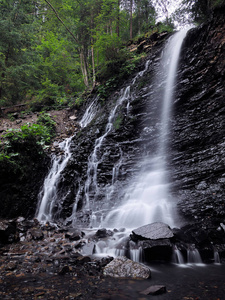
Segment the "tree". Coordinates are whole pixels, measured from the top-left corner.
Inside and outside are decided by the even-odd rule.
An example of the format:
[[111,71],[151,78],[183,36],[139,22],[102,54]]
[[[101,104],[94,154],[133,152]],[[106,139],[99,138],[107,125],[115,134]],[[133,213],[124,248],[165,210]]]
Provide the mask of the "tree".
[[143,33],[147,32],[150,27],[155,24],[156,14],[155,9],[152,3],[152,1],[146,0],[135,0],[135,13],[133,23],[133,31],[134,35]]
[[0,62],[1,70],[0,79],[0,98],[3,105],[8,101],[14,103],[18,100],[22,100],[26,93],[26,88],[32,81],[32,64],[30,63],[32,59],[31,47],[32,43],[35,39],[34,33],[36,32],[36,26],[37,18],[35,1],[27,1],[29,0],[19,1],[5,0],[0,2],[0,29],[1,33],[0,46]]

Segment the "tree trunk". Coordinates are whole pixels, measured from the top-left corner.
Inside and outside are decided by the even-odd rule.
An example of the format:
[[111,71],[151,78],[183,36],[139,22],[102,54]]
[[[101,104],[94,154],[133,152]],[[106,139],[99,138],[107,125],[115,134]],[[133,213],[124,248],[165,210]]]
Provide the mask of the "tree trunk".
[[93,44],[91,49],[92,57],[92,63],[93,77],[93,89],[96,83],[96,77],[95,66],[94,51],[94,47]]
[[120,35],[120,0],[118,0],[118,6],[117,11],[118,9],[117,16],[117,22],[116,31],[118,38]]
[[86,59],[84,53],[84,51],[83,46],[80,51],[80,55],[81,69],[84,81],[85,86],[87,87],[89,86],[88,77],[87,64]]
[[130,0],[130,39],[132,39],[133,35],[133,19],[132,21],[133,17],[132,11],[133,5],[133,0]]

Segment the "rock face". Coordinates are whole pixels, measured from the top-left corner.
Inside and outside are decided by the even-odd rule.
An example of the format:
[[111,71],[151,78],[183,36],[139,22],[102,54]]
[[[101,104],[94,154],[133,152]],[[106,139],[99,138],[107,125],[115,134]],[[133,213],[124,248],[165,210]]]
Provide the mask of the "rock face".
[[225,215],[224,205],[225,189],[225,153],[224,149],[225,145],[225,107],[224,103],[225,93],[225,42],[224,38],[225,28],[224,17],[225,9],[224,7],[214,13],[213,18],[210,22],[190,31],[184,43],[183,53],[181,60],[177,92],[177,98],[174,109],[174,118],[172,123],[173,133],[171,143],[171,167],[173,171],[173,183],[179,202],[179,207],[183,214],[196,221],[209,223],[219,225],[219,220],[224,219]]
[[117,277],[126,278],[134,278],[138,279],[139,278],[146,279],[150,277],[151,277],[151,273],[150,269],[146,266],[135,262],[125,257],[118,257],[114,259],[114,260],[104,267],[103,272],[105,276]]

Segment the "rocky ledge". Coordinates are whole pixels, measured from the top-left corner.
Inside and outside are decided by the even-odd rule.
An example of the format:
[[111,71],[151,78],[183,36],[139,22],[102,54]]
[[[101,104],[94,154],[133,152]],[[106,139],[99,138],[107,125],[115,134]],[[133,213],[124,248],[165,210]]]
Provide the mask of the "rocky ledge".
[[[133,261],[125,257],[114,258],[109,256],[103,257],[93,256],[96,243],[113,237],[113,231],[102,229],[94,232],[93,237],[89,237],[81,230],[62,227],[47,223],[45,225],[38,223],[37,219],[28,221],[21,217],[16,220],[0,221],[0,295],[1,299],[125,299],[148,299],[149,295],[156,295],[167,292],[166,299],[183,299],[183,297],[195,297],[203,295],[212,299],[216,299],[225,293],[224,277],[217,274],[213,280],[210,275],[206,278],[197,277],[198,285],[194,288],[196,281],[195,272],[189,282],[182,288],[182,276],[173,282],[170,280],[177,271],[168,269],[165,263],[163,273],[155,273],[147,266]],[[183,248],[185,244],[185,234],[191,235],[190,230],[180,230],[170,229],[168,225],[161,223],[154,223],[135,229],[131,236],[127,238],[127,242],[142,246],[146,256],[152,263],[159,260],[159,255],[147,257],[149,253],[164,253],[170,249],[182,242]],[[193,266],[183,270],[192,270]],[[221,231],[225,229],[221,224]],[[166,257],[161,256],[161,261]],[[215,288],[221,283],[220,288]],[[209,286],[206,291],[205,286]],[[221,235],[225,236],[224,231]]]

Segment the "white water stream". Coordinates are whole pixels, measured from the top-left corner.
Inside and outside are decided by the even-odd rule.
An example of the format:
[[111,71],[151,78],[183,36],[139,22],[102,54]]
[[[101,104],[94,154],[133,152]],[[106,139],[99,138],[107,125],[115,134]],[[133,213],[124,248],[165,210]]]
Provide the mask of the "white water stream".
[[[97,178],[98,166],[102,161],[104,157],[104,152],[102,156],[101,151],[101,150],[103,142],[113,128],[113,124],[115,120],[115,116],[118,108],[122,103],[126,101],[129,102],[130,94],[130,86],[125,87],[127,88],[121,90],[121,93],[114,108],[112,110],[108,118],[108,122],[106,126],[105,131],[103,135],[96,139],[95,143],[94,150],[90,156],[89,156],[88,160],[87,179],[85,183],[85,208],[88,209],[90,208],[90,189],[94,195],[92,202],[93,201],[94,202],[98,195],[98,183]],[[93,202],[92,205],[93,207]]]
[[[135,228],[158,221],[166,223],[172,227],[178,225],[177,222],[178,218],[176,214],[176,201],[170,196],[168,175],[166,167],[167,159],[167,140],[169,132],[169,123],[176,79],[176,73],[179,60],[179,56],[183,40],[186,35],[187,30],[184,30],[177,33],[169,40],[164,52],[162,60],[162,70],[159,74],[164,74],[165,78],[163,100],[162,98],[161,128],[158,140],[158,150],[156,156],[148,158],[148,165],[150,160],[151,169],[146,171],[139,175],[139,178],[135,184],[131,183],[131,185],[127,192],[122,205],[110,211],[101,225],[104,227],[111,228],[117,228],[124,227],[128,229],[132,229]],[[157,84],[161,85],[161,81]]]
[[[53,221],[54,217],[54,208],[58,201],[59,201],[58,196],[58,188],[61,178],[62,173],[71,157],[72,153],[70,151],[70,147],[73,135],[62,142],[58,145],[62,154],[60,155],[52,155],[52,164],[48,174],[44,182],[41,192],[39,193],[39,197],[38,206],[36,212],[36,218],[41,222]],[[83,128],[87,126],[93,119],[97,113],[98,107],[97,100],[98,102],[98,97],[96,97],[93,102],[89,105],[80,122],[80,126]]]

